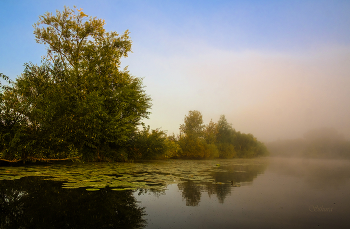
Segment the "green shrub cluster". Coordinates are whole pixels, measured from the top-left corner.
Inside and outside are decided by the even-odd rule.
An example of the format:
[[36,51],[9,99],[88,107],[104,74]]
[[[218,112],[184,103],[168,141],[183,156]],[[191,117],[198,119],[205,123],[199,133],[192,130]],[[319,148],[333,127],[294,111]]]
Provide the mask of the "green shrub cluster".
[[267,155],[267,149],[263,143],[259,141],[251,134],[245,134],[233,129],[231,124],[228,123],[224,115],[222,115],[217,123],[210,121],[209,125],[204,125],[201,113],[198,111],[189,111],[189,114],[185,118],[185,123],[180,126],[180,135],[178,139],[178,143],[181,148],[181,150],[177,156],[184,158],[202,159],[207,158],[224,158],[247,157],[254,157]]

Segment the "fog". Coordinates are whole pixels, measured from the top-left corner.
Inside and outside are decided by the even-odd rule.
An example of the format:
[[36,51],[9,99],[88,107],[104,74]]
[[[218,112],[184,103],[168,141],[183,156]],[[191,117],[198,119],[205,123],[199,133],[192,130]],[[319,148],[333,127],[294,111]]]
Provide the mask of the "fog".
[[321,189],[325,189],[330,188],[336,189],[348,182],[350,173],[349,162],[348,160],[332,160],[316,159],[291,158],[287,159],[279,158],[270,158],[269,170],[273,171],[279,174],[284,175],[296,177],[305,181],[309,185],[315,188]]
[[339,133],[336,129],[332,128],[318,128],[306,132],[301,138],[289,139],[281,139],[274,141],[266,143],[266,145],[270,153],[270,156],[284,157],[288,157],[311,158],[334,159],[350,159],[350,141],[345,139],[343,134]]
[[[296,138],[300,137],[308,130],[324,127],[336,128],[346,138],[350,139],[350,106],[348,106],[350,95],[349,87],[350,83],[350,47],[315,47],[306,51],[292,52],[245,51],[239,52],[216,49],[202,45],[184,44],[191,47],[184,55],[165,57],[147,54],[141,60],[131,56],[131,63],[136,64],[134,68],[130,65],[131,71],[142,76],[147,72],[151,77],[145,77],[146,90],[151,96],[153,100],[152,114],[149,120],[144,121],[152,127],[160,127],[171,133],[178,133],[178,129],[189,110],[199,110],[203,115],[204,120],[207,124],[211,119],[216,122],[222,113],[236,130],[252,134],[262,141],[267,142],[279,139]],[[152,66],[157,63],[157,69],[150,69],[146,66]]]

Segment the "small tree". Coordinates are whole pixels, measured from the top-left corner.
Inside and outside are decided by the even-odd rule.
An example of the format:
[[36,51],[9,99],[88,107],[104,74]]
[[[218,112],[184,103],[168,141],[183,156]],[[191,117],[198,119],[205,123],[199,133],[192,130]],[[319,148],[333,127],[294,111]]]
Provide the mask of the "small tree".
[[[216,131],[212,128],[214,128],[213,123],[209,126],[209,129],[204,126],[202,116],[200,112],[195,110],[196,111],[189,111],[188,117],[185,115],[184,124],[180,125],[180,135],[179,144],[182,150],[182,157],[189,158],[199,159],[204,158],[213,158],[218,156],[218,152],[215,144],[211,143],[207,143],[207,141],[215,141],[210,131]],[[205,139],[207,136],[207,140]]]
[[216,136],[217,142],[217,147],[219,151],[220,158],[232,158],[236,156],[236,153],[233,140],[234,140],[235,131],[232,127],[232,125],[228,123],[224,115],[221,115],[217,125],[217,138]]
[[218,126],[218,125],[211,120],[208,125],[205,126],[204,131],[204,139],[206,140],[207,144],[215,144],[217,142]]
[[193,111],[189,111],[189,112],[188,116],[185,116],[184,120],[184,124],[180,125],[180,132],[188,136],[199,137],[203,137],[203,130],[204,126],[203,122],[202,115],[199,111],[195,110]]

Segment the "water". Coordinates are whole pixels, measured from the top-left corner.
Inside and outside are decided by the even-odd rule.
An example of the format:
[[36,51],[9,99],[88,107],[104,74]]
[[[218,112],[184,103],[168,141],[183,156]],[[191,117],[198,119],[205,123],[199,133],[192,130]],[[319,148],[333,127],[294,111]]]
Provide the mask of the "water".
[[[177,161],[122,164],[103,164],[39,166],[14,168],[0,167],[0,176],[7,178],[0,181],[0,228],[348,228],[350,208],[350,161],[334,160],[267,158],[263,159],[243,159],[224,161]],[[121,190],[129,185],[134,186],[129,190]],[[18,179],[10,179],[11,175]],[[86,180],[90,176],[94,179]],[[27,171],[29,176],[24,176]]]

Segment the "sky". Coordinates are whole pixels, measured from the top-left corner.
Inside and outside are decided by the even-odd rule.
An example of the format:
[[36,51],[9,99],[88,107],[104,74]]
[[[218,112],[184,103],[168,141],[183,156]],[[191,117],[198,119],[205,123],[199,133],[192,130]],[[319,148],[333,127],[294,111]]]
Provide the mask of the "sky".
[[326,127],[335,128],[349,140],[350,138],[350,1],[344,0],[286,0],[196,1],[101,0],[97,1],[58,0],[54,1],[42,0],[0,0],[0,72],[14,79],[20,76],[24,69],[24,63],[31,62],[39,65],[42,58],[46,53],[46,46],[36,43],[32,25],[46,12],[62,11],[64,6],[82,8],[85,14],[106,20],[106,31],[117,31],[120,35],[126,30],[130,30],[130,37],[133,42],[132,51],[122,62],[123,67],[127,66],[132,75],[142,78],[146,93],[152,98],[152,106],[150,118],[143,121],[153,129],[159,128],[170,134],[178,134],[180,125],[190,110],[201,111],[205,125],[212,119],[216,123],[222,114],[237,131],[253,134],[259,140],[266,142],[281,139],[302,137],[305,132],[311,129]]

